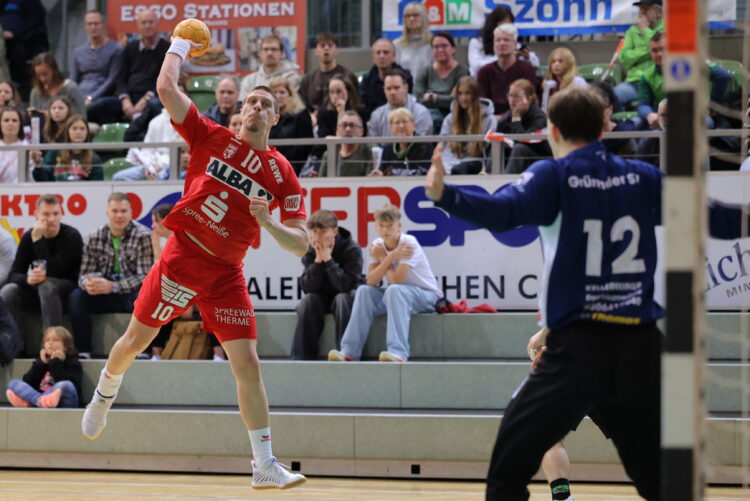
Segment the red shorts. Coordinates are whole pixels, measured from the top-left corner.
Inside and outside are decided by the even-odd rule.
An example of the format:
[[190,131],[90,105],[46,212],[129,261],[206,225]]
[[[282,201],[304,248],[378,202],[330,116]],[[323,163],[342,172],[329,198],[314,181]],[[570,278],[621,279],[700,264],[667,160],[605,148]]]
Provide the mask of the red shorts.
[[195,303],[200,310],[205,331],[213,333],[221,342],[237,339],[257,339],[256,320],[241,265],[231,265],[207,253],[181,232],[176,232],[169,239],[158,262],[154,264],[143,284],[134,306],[134,315],[141,322],[152,327],[160,327],[184,312]]

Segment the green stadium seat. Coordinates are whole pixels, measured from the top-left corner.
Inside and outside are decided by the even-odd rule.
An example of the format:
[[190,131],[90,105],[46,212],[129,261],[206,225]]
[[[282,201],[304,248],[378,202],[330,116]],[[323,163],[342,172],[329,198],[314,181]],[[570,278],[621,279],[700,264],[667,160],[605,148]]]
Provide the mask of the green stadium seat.
[[[608,63],[595,63],[591,64],[587,64],[578,66],[578,74],[588,82],[601,79],[601,78],[607,70]],[[608,76],[607,81],[613,85],[616,85],[622,81],[622,75],[621,68],[617,65],[615,65]]]
[[610,116],[614,119],[619,120],[625,120],[632,119],[638,117],[638,113],[635,111],[624,111],[620,112],[614,113]]
[[201,112],[206,110],[207,108],[215,103],[215,96],[214,92],[200,92],[189,92],[188,94],[190,98],[198,109]]
[[129,123],[109,123],[101,125],[99,131],[92,141],[93,143],[114,142],[123,142],[126,129],[129,127]]
[[128,161],[123,157],[118,157],[107,160],[103,165],[104,180],[112,180],[113,175],[117,172],[126,168],[132,167],[134,165]]
[[742,92],[741,91],[745,78],[745,70],[741,62],[733,60],[715,60],[714,63],[717,64],[729,72],[732,77],[734,84],[734,90]]
[[188,86],[188,93],[198,92],[203,93],[211,93],[213,96],[215,89],[216,85],[218,82],[218,76],[194,76],[190,78]]

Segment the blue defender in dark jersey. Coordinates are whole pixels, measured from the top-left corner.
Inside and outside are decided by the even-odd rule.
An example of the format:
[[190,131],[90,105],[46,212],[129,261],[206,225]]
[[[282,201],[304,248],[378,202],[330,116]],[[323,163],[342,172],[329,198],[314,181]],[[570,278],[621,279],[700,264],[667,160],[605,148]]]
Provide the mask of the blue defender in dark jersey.
[[[472,224],[500,232],[522,225],[538,225],[543,248],[544,266],[540,296],[541,325],[549,328],[545,349],[536,368],[516,392],[505,413],[492,456],[488,477],[487,500],[528,500],[527,484],[537,471],[545,452],[574,428],[588,412],[595,411],[595,423],[614,441],[626,470],[644,499],[659,500],[660,422],[660,346],[662,335],[654,324],[664,311],[654,300],[654,278],[657,256],[655,227],[661,223],[662,172],[647,163],[622,159],[607,152],[599,140],[603,118],[602,104],[594,93],[582,88],[571,88],[554,95],[548,107],[548,140],[556,158],[535,162],[518,180],[490,195],[457,186],[444,185],[439,152],[434,156],[425,191],[436,205]],[[736,207],[712,205],[710,229],[713,236],[728,238],[739,236],[740,214]]]

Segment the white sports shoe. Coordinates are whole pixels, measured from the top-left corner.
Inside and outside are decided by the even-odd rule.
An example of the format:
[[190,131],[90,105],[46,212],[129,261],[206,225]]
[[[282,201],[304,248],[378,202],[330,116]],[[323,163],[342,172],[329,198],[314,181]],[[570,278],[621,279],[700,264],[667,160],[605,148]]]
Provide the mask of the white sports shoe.
[[82,432],[85,438],[92,440],[98,439],[106,426],[106,420],[107,414],[114,400],[114,397],[108,398],[103,397],[95,390],[92,400],[86,407],[82,420]]
[[251,461],[253,469],[253,478],[251,486],[256,489],[266,489],[273,488],[286,489],[298,486],[302,484],[307,480],[305,476],[297,473],[292,473],[289,466],[279,463],[275,457],[263,467],[259,467],[255,460]]

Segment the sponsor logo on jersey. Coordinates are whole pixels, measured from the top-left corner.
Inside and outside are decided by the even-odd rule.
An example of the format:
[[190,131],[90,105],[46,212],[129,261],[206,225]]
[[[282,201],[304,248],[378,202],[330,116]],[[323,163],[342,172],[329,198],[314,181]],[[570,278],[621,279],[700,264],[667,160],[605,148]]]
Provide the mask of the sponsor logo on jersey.
[[223,158],[225,159],[229,159],[233,157],[238,150],[238,146],[236,144],[230,143],[229,143],[223,153]]
[[284,201],[284,210],[289,211],[296,211],[299,209],[301,201],[301,195],[297,194],[295,195],[291,195],[286,197]]
[[206,171],[207,174],[225,185],[243,194],[249,199],[256,197],[266,198],[270,203],[275,197],[256,181],[223,161],[211,156]]
[[275,159],[272,158],[268,161],[277,184],[281,184],[283,181],[283,179],[278,166],[275,160]]

